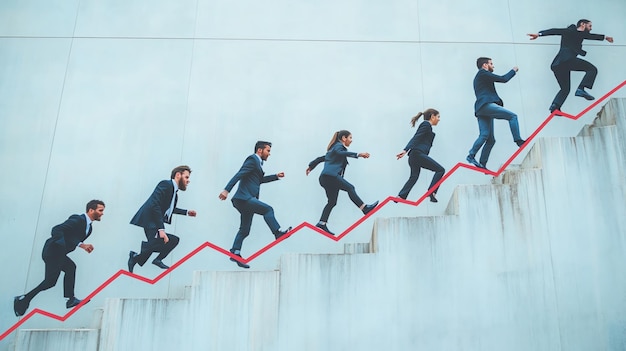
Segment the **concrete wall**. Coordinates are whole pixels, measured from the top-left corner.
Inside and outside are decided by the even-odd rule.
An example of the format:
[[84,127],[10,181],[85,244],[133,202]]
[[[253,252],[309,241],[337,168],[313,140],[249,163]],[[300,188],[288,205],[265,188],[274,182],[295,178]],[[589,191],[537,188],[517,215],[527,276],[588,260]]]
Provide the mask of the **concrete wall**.
[[[518,169],[508,170],[490,184],[457,186],[444,216],[377,218],[369,246],[375,253],[364,250],[367,245],[346,245],[346,254],[290,254],[282,256],[279,271],[253,272],[196,272],[187,299],[109,299],[104,307],[99,350],[128,350],[140,348],[179,348],[187,350],[345,350],[349,349],[370,350],[503,350],[623,350],[626,346],[624,313],[626,284],[620,277],[624,274],[621,263],[626,246],[626,220],[620,215],[625,210],[626,188],[622,180],[626,165],[620,136],[626,129],[626,99],[612,100],[603,115],[577,137],[539,139]],[[587,174],[600,172],[607,182],[586,188]],[[64,342],[78,331],[68,330],[68,335],[58,335],[49,345]],[[615,213],[604,216],[602,224],[588,221],[585,214],[597,218],[607,210]],[[613,195],[599,200],[594,191],[608,192],[604,187],[611,187]],[[561,195],[544,192],[545,187],[561,187]],[[596,171],[574,172],[571,167],[582,167]],[[48,335],[32,335],[31,340],[38,341]],[[20,342],[32,331],[19,332]],[[23,343],[16,350],[34,349]]]
[[[12,297],[32,288],[44,277],[40,251],[52,228],[73,213],[80,213],[89,199],[101,198],[108,207],[91,240],[97,249],[90,255],[78,251],[71,255],[78,265],[77,294],[84,297],[125,264],[129,249],[137,250],[143,232],[127,222],[156,185],[177,164],[189,164],[193,170],[189,191],[181,195],[180,206],[198,210],[198,218],[178,218],[170,229],[183,239],[167,262],[174,262],[206,240],[229,249],[238,225],[238,214],[228,202],[220,202],[216,196],[260,138],[275,142],[266,172],[285,171],[288,177],[278,183],[264,185],[261,198],[274,206],[281,225],[316,222],[326,199],[316,180],[319,171],[304,177],[307,162],[322,153],[333,131],[347,127],[354,133],[353,151],[369,151],[373,158],[351,162],[347,175],[366,202],[396,194],[408,175],[406,163],[393,158],[414,132],[407,125],[412,114],[431,106],[443,113],[432,156],[448,169],[463,159],[477,134],[471,86],[476,56],[493,56],[498,74],[517,64],[521,71],[510,83],[497,87],[508,108],[519,113],[522,136],[530,134],[547,116],[547,108],[557,88],[548,66],[559,45],[556,37],[530,42],[524,34],[555,26],[564,26],[582,17],[593,19],[596,32],[616,36],[616,43],[587,42],[588,58],[601,70],[592,93],[598,96],[620,83],[625,46],[620,42],[626,5],[622,0],[580,1],[446,1],[396,0],[378,4],[355,1],[323,1],[314,3],[195,0],[176,1],[79,1],[5,0],[0,5],[0,164],[4,165],[0,186],[0,232],[12,239],[0,256],[4,271],[1,284],[0,327],[3,331],[17,321],[12,312]],[[103,307],[105,297],[182,297],[195,269],[234,270],[235,266],[222,255],[206,250],[155,286],[123,278],[115,282],[65,323],[39,317],[27,321],[27,328],[87,327],[94,309]],[[275,269],[283,252],[339,253],[343,246],[305,230],[252,262],[253,269]],[[456,184],[488,183],[489,178],[472,172],[459,173],[441,188],[439,205],[386,207],[379,216],[441,215]],[[334,231],[341,232],[361,216],[343,195],[328,224]],[[504,123],[496,123],[497,144],[489,163],[494,168],[516,150]],[[31,305],[59,314],[65,313],[60,285],[38,296]],[[579,122],[557,119],[544,130],[544,136],[571,136],[593,117],[593,112]],[[248,256],[270,242],[273,237],[258,218],[243,249]],[[347,241],[363,241],[370,235],[372,220],[348,236]],[[589,103],[571,96],[563,109],[576,114]],[[425,172],[410,197],[416,199],[425,191],[431,176]],[[143,267],[137,273],[152,277],[161,272],[154,267]],[[14,340],[10,337],[0,342],[3,349]]]

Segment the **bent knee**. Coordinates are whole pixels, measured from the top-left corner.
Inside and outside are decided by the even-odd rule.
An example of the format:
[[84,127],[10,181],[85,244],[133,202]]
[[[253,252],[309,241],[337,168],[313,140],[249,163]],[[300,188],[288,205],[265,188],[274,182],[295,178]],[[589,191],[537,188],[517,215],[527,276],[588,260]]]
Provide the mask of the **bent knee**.
[[172,245],[177,245],[179,243],[180,239],[178,236],[170,234],[169,236],[168,234],[169,241],[171,244]]

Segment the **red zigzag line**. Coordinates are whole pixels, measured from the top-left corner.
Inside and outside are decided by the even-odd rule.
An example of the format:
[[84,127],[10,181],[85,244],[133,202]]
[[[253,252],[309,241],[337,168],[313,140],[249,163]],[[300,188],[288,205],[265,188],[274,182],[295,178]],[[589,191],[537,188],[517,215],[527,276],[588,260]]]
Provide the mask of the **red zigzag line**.
[[336,237],[327,233],[307,222],[302,223],[290,231],[290,233],[270,243],[246,259],[235,256],[227,250],[208,242],[202,244],[153,279],[147,278],[124,270],[120,270],[99,286],[78,305],[63,316],[58,315],[36,308],[22,318],[0,336],[0,342],[32,317],[37,314],[64,322],[86,303],[120,276],[125,275],[145,282],[150,284],[154,284],[173,271],[199,252],[208,247],[225,255],[244,263],[248,263],[290,236],[306,227],[334,241],[339,241],[389,202],[393,201],[414,206],[420,205],[432,192],[460,168],[464,168],[494,176],[500,175],[523,150],[553,118],[557,115],[576,120],[594,108],[620,89],[626,85],[626,80],[576,115],[571,115],[558,110],[550,114],[542,124],[527,138],[526,143],[519,148],[496,172],[478,168],[472,165],[462,163],[458,163],[442,177],[442,179],[416,201],[411,201],[391,196],[387,197],[380,205],[366,215],[362,217]]

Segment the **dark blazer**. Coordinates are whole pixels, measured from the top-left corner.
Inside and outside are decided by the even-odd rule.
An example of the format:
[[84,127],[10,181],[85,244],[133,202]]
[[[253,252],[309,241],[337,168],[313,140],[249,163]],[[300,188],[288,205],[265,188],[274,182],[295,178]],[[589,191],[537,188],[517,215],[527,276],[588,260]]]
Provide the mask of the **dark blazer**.
[[541,36],[561,35],[560,49],[553,61],[551,65],[553,68],[570,60],[577,57],[577,55],[586,56],[586,51],[582,50],[582,43],[584,39],[597,40],[604,40],[606,35],[595,34],[585,31],[578,31],[576,25],[572,24],[566,28],[561,28],[563,29],[555,28],[541,31],[537,34]]
[[432,130],[432,126],[429,121],[423,121],[419,126],[416,132],[412,138],[408,143],[404,149],[406,151],[410,154],[413,151],[417,151],[422,153],[428,155],[433,143],[434,137],[435,139],[435,134]]
[[228,183],[225,188],[229,193],[237,182],[239,182],[238,188],[232,199],[248,200],[252,198],[259,199],[260,188],[260,184],[278,180],[279,178],[276,174],[267,176],[265,176],[261,166],[260,158],[255,154],[248,156],[239,170]]
[[144,228],[145,229],[154,229],[155,231],[159,229],[164,229],[164,223],[171,224],[171,217],[167,218],[166,213],[170,205],[173,196],[175,196],[174,203],[174,209],[172,214],[179,214],[186,215],[188,210],[177,208],[176,206],[178,198],[174,193],[174,185],[171,179],[159,182],[151,195],[141,207],[131,220],[130,223]]
[[59,254],[67,254],[75,250],[78,244],[85,240],[90,236],[86,234],[87,226],[87,221],[85,215],[81,215],[73,214],[66,221],[53,227],[51,233],[51,238],[48,239],[44,245],[44,253],[53,251]]
[[320,175],[341,176],[343,177],[345,169],[348,164],[347,157],[357,158],[358,154],[354,152],[349,152],[345,146],[340,142],[338,141],[331,147],[325,155],[317,158],[309,163],[309,167],[312,171],[320,162],[325,162],[324,167]]
[[495,103],[503,107],[503,102],[496,92],[494,84],[495,82],[504,83],[509,81],[517,73],[513,70],[510,70],[507,74],[500,76],[481,68],[478,71],[473,82],[476,99],[474,108],[475,110],[475,115],[485,105],[491,103]]

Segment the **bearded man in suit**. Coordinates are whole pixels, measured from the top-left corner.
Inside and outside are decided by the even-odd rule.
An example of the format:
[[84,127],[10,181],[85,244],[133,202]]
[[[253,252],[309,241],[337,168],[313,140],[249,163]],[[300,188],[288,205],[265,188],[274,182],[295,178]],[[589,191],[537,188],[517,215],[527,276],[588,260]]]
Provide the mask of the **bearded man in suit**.
[[175,168],[171,171],[171,179],[159,182],[150,196],[130,221],[131,224],[142,227],[147,241],[142,242],[141,249],[139,254],[133,251],[129,252],[128,269],[132,274],[135,264],[144,265],[154,251],[160,253],[151,263],[162,269],[170,268],[162,261],[179,244],[179,237],[172,234],[166,233],[164,223],[171,224],[172,214],[184,215],[195,217],[197,211],[182,209],[177,207],[178,196],[177,195],[178,190],[185,191],[190,181],[190,177],[191,169],[187,166],[183,165]]
[[44,280],[27,294],[14,297],[14,311],[16,316],[22,316],[27,310],[32,299],[40,292],[51,288],[55,286],[61,272],[64,272],[64,297],[68,299],[66,303],[66,308],[71,308],[80,304],[82,300],[76,298],[74,294],[76,265],[67,255],[78,247],[90,254],[94,249],[94,245],[83,242],[92,234],[92,221],[99,221],[104,214],[105,204],[99,200],[92,200],[87,203],[85,214],[73,214],[64,222],[52,228],[51,237],[46,240],[42,252],[42,258],[45,264],[45,273]]

